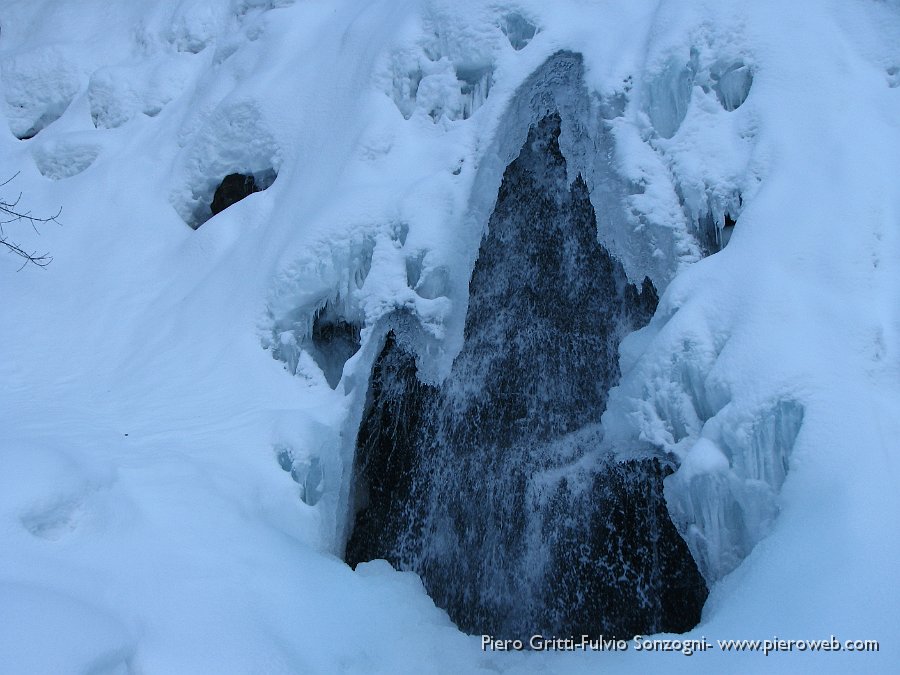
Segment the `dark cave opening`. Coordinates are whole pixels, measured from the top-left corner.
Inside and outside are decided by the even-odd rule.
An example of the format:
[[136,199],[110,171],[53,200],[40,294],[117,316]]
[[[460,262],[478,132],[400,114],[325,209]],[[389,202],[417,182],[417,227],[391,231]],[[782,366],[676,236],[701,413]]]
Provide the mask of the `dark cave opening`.
[[230,207],[255,193],[267,190],[274,182],[277,177],[277,173],[273,167],[250,173],[243,173],[237,172],[228,174],[221,179],[214,189],[209,184],[194,190],[194,196],[200,200],[193,209],[192,215],[185,219],[189,226],[196,230],[211,218]]
[[322,370],[327,382],[333,390],[337,387],[343,373],[344,363],[359,350],[361,326],[348,320],[336,310],[331,302],[327,303],[315,313],[312,326],[311,343],[308,348],[313,358]]
[[418,379],[414,346],[402,331],[389,333],[374,364],[367,401],[357,439],[354,475],[356,514],[344,559],[351,565],[382,557],[400,569],[417,571],[434,602],[465,632],[525,640],[533,634],[619,637],[688,630],[697,624],[708,591],[684,542],[670,520],[663,493],[663,479],[673,470],[662,457],[646,456],[620,461],[598,449],[603,434],[599,424],[609,389],[619,381],[618,346],[624,336],[648,323],[657,305],[656,291],[648,278],[639,288],[629,283],[622,267],[597,240],[596,218],[582,177],[569,184],[559,143],[560,117],[552,114],[533,126],[519,156],[507,167],[471,279],[463,345],[446,380],[436,387]]

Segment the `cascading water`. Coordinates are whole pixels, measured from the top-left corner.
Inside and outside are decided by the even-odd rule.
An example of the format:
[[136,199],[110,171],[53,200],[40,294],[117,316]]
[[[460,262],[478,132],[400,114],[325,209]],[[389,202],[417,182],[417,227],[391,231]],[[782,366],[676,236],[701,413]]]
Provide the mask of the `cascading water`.
[[629,283],[622,267],[597,241],[597,224],[586,185],[579,176],[570,186],[559,144],[560,116],[551,114],[532,127],[520,155],[507,168],[470,283],[463,347],[446,379],[437,387],[419,381],[414,348],[404,331],[390,332],[375,365],[357,444],[355,475],[356,520],[345,552],[348,564],[384,557],[397,567],[418,572],[431,596],[464,631],[526,640],[531,634],[630,636],[639,633],[686,631],[697,623],[707,590],[688,549],[670,521],[663,493],[663,478],[672,470],[660,458],[647,456],[621,460],[599,447],[603,436],[599,422],[609,390],[619,379],[617,346],[624,336],[648,322],[657,304],[656,291],[647,278],[640,289]]

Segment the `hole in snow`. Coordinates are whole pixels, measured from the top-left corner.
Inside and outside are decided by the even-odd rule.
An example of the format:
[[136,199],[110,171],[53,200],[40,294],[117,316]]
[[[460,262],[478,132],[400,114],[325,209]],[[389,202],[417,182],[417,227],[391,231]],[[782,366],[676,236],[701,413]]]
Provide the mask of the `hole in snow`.
[[432,299],[448,296],[450,289],[450,272],[445,266],[423,267],[423,256],[411,259],[407,259],[407,283],[421,298]]
[[313,507],[321,498],[324,492],[324,474],[321,461],[318,456],[296,457],[294,449],[289,445],[278,444],[274,448],[279,465],[284,471],[289,473],[292,479],[299,487],[300,500]]
[[19,140],[29,140],[35,137],[41,131],[59,118],[65,110],[54,110],[43,113],[25,132],[16,135]]
[[461,98],[460,115],[461,119],[468,119],[477,109],[483,105],[489,95],[493,76],[493,68],[489,66],[478,68],[471,68],[467,69],[457,68],[456,73],[459,84],[459,89]]
[[415,288],[421,277],[423,269],[423,264],[426,253],[424,252],[420,252],[413,256],[407,257],[405,261],[407,278],[407,283],[410,288]]
[[739,61],[726,66],[719,64],[711,69],[710,76],[718,100],[725,110],[732,111],[741,106],[748,96],[753,80],[751,68]]
[[313,321],[311,340],[311,354],[323,372],[328,383],[332,389],[336,388],[341,378],[345,362],[359,350],[361,326],[345,319],[329,302],[317,312]]
[[215,3],[197,2],[187,2],[178,5],[166,35],[168,41],[177,51],[192,54],[198,54],[215,40],[224,19],[224,7],[217,7]]
[[169,102],[176,98],[191,79],[195,66],[189,57],[181,55],[122,66],[109,66],[100,68],[93,73],[88,84],[87,95],[92,120],[95,128],[118,128],[141,113],[151,117],[158,115]]
[[[291,374],[308,374],[309,367],[318,368],[331,388],[335,389],[339,384],[346,361],[360,349],[361,324],[348,318],[342,310],[342,303],[329,300],[315,310],[311,317],[301,310],[297,312],[298,317],[289,321],[291,328],[279,330],[276,322],[273,357],[284,362]],[[311,364],[303,362],[311,359]]]
[[214,191],[209,190],[209,196],[198,207],[195,212],[195,216],[191,226],[196,229],[210,218],[252,194],[266,189],[272,185],[277,176],[273,168],[255,173],[234,173],[226,175],[218,184]]
[[87,93],[91,116],[95,128],[117,128],[133,117],[139,105],[139,95],[134,91],[133,82],[133,74],[124,68],[102,68],[92,74],[88,86]]
[[711,255],[723,249],[729,242],[739,217],[743,204],[742,196],[738,192],[726,199],[724,208],[711,199],[710,209],[703,215],[693,219],[697,238],[704,256]]
[[694,54],[688,63],[674,57],[668,60],[662,70],[650,80],[647,86],[646,111],[654,128],[664,138],[671,138],[677,131],[686,116],[692,93],[696,68],[696,58]]
[[57,49],[52,48],[38,49],[4,58],[0,64],[0,71],[6,102],[6,113],[12,133],[21,140],[30,139],[63,115],[81,87],[81,73]]
[[435,123],[443,116],[451,120],[468,119],[488,99],[493,77],[493,67],[489,65],[477,67],[455,67],[446,58],[429,65],[428,73],[420,69],[395,78],[392,93],[395,104],[407,120],[419,109],[425,110]]
[[892,66],[887,69],[886,72],[888,80],[888,84],[890,88],[897,88],[900,84],[900,67]]
[[729,242],[737,221],[726,211],[723,218],[720,222],[712,212],[708,212],[697,221],[697,231],[703,253],[707,256],[722,250]]
[[216,189],[209,208],[214,216],[235,203],[260,190],[253,175],[234,173],[225,177]]
[[[324,377],[333,389],[340,383],[344,365],[360,348],[360,337],[364,321],[358,297],[371,269],[377,235],[368,234],[360,238],[351,240],[327,250],[313,250],[280,275],[273,288],[268,303],[268,312],[271,318],[270,332],[263,340],[263,347],[271,349],[273,358],[284,362],[289,373],[312,379]],[[389,242],[402,242],[408,231],[406,224],[392,224],[386,233]]]
[[[195,229],[214,216],[211,205],[224,179],[234,174],[251,177],[258,191],[267,189],[275,181],[281,158],[280,149],[269,127],[265,113],[257,102],[250,100],[222,103],[214,111],[194,120],[197,125],[185,140],[183,150],[179,153],[170,199],[174,208],[189,226]],[[235,196],[246,190],[244,186],[233,185],[226,191]]]
[[391,96],[397,107],[405,119],[410,119],[416,107],[416,99],[420,83],[424,75],[421,69],[416,69],[405,72],[399,72],[395,69],[392,80],[392,85]]
[[[432,598],[464,631],[526,640],[533,634],[616,636],[686,631],[697,624],[708,591],[686,545],[669,518],[662,481],[672,470],[660,457],[648,453],[621,461],[599,447],[604,433],[599,423],[610,388],[619,381],[618,348],[623,337],[647,323],[657,304],[656,292],[648,278],[639,289],[628,282],[622,265],[598,242],[596,217],[584,182],[579,175],[570,185],[559,144],[560,117],[554,113],[533,126],[523,149],[506,170],[470,282],[463,346],[444,382],[432,386],[420,380],[413,334],[401,328],[389,333],[373,368],[368,397],[357,439],[354,478],[355,519],[344,557],[350,565],[383,557],[399,569],[417,571]],[[410,269],[417,288],[423,286],[423,264],[415,263]]]
[[517,51],[523,49],[533,38],[537,31],[536,26],[520,14],[515,12],[507,14],[503,17],[500,23],[500,28],[509,41],[510,45]]
[[75,497],[68,499],[62,499],[48,507],[35,510],[21,518],[22,524],[33,536],[50,541],[56,541],[76,530],[83,511],[83,503]]

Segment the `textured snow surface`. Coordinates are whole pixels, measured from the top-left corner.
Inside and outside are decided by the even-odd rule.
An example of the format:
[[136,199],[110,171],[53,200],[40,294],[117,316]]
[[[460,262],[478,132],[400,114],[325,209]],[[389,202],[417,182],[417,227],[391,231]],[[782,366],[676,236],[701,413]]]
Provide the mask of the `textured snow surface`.
[[[22,269],[14,256],[0,255],[0,673],[576,672],[897,672],[900,608],[900,228],[900,6],[890,1],[467,1],[176,0],[148,3],[48,0],[9,0],[0,5],[0,179],[19,174],[0,194],[41,216],[63,207],[60,225],[4,224],[4,232],[27,248],[55,256],[48,270]],[[620,345],[620,380],[603,415],[604,445],[626,456],[653,448],[681,465],[665,482],[668,509],[712,589],[700,625],[688,635],[710,638],[879,639],[879,654],[791,654],[485,653],[432,604],[417,577],[376,560],[352,571],[340,560],[349,531],[353,452],[371,368],[392,317],[402,313],[417,324],[419,375],[439,383],[461,349],[469,280],[503,172],[537,119],[556,110],[562,118],[561,148],[571,175],[582,174],[597,214],[599,239],[635,283],[649,275],[662,297],[653,320]],[[209,203],[220,181],[231,173],[278,178],[210,219]]]

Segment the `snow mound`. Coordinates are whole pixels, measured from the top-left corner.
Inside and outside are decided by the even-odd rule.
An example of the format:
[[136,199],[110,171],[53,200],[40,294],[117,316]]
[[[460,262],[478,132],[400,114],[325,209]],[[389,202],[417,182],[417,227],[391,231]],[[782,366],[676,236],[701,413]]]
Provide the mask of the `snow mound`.
[[81,70],[64,50],[56,46],[36,48],[3,58],[0,62],[0,71],[5,97],[7,117],[11,131],[17,138],[25,139],[31,138],[61,117],[81,88],[83,76]]
[[159,114],[167,104],[178,96],[189,82],[196,68],[190,58],[164,57],[129,65],[121,65],[98,68],[90,77],[87,93],[94,127],[111,129],[121,126],[138,114],[142,114],[153,117]]
[[42,175],[53,180],[59,180],[76,175],[84,171],[94,163],[101,151],[101,145],[91,140],[81,132],[70,137],[60,137],[35,145],[32,151],[35,163]]

